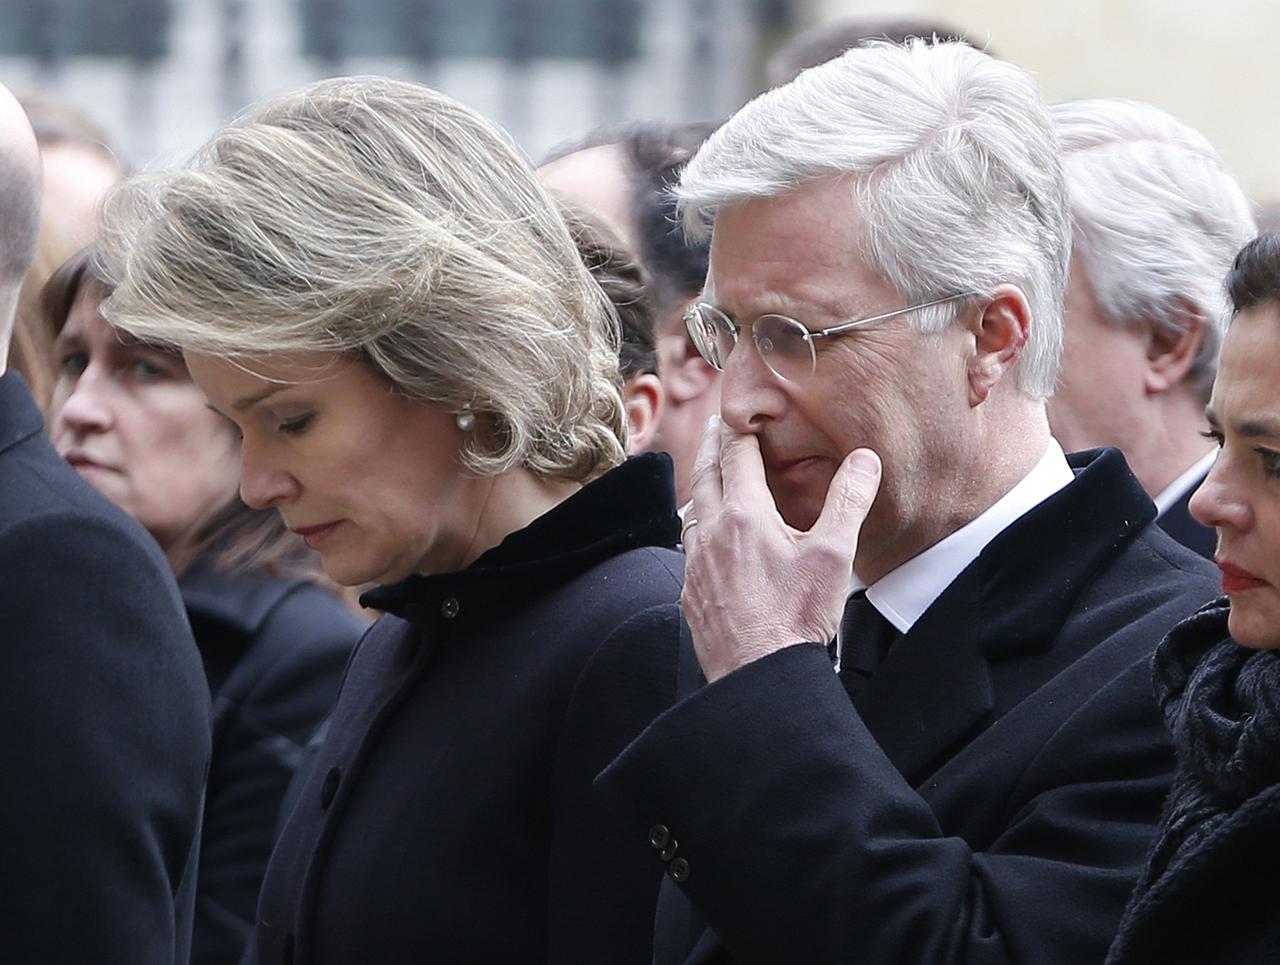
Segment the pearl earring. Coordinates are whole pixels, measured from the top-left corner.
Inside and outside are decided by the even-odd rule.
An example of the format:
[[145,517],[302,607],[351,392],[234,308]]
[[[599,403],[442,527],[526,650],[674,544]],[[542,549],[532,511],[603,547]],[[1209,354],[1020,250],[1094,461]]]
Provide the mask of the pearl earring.
[[475,428],[476,418],[472,410],[471,403],[467,402],[462,405],[461,411],[456,414],[455,421],[458,429],[463,432],[470,432]]

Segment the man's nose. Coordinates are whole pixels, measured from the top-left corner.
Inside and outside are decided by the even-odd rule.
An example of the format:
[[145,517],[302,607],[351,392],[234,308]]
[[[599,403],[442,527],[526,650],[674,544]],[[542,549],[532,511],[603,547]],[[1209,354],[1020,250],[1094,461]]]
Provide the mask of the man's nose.
[[744,433],[758,432],[768,421],[779,418],[785,410],[787,403],[785,387],[767,366],[753,342],[750,334],[744,331],[726,360],[721,387],[721,417],[736,431]]

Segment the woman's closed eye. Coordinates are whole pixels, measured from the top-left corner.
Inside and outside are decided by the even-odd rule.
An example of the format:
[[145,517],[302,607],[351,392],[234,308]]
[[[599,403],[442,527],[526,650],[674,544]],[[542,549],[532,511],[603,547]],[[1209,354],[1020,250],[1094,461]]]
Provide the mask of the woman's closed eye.
[[277,425],[277,431],[282,434],[287,435],[299,435],[306,431],[310,426],[313,420],[313,414],[309,413],[286,419],[282,419]]

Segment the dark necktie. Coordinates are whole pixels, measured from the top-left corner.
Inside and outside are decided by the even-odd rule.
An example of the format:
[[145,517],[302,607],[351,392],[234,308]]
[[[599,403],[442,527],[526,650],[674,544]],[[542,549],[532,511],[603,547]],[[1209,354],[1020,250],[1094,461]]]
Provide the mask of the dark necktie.
[[860,590],[850,596],[846,603],[841,623],[840,677],[851,698],[856,696],[875,672],[890,648],[902,634],[883,616],[867,598],[865,591]]

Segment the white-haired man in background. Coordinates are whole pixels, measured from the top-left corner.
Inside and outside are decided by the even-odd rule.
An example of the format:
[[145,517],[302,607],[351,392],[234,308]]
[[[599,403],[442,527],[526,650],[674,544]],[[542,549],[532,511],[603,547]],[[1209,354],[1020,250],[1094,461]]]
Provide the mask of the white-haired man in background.
[[1249,202],[1208,141],[1199,133],[1154,106],[1121,98],[1072,101],[1051,109],[1062,147],[1073,225],[1073,252],[1066,302],[1065,349],[1059,387],[1048,408],[1051,430],[1067,451],[1114,445],[1123,451],[1131,469],[1157,504],[1160,525],[1180,542],[1207,557],[1214,555],[1214,532],[1191,518],[1186,502],[1208,472],[1217,448],[1200,434],[1206,427],[1203,411],[1215,376],[1217,355],[1230,310],[1222,283],[1238,250],[1257,233]]
[[692,639],[684,692],[598,779],[668,871],[656,914],[657,963],[1076,963],[1102,960],[1147,848],[1169,780],[1172,756],[1151,691],[1149,660],[1158,640],[1216,589],[1213,568],[1154,526],[1154,505],[1113,449],[1069,461],[1050,435],[1044,402],[1056,382],[1071,228],[1050,113],[1026,73],[960,43],[860,47],[749,103],[709,139],[685,170],[680,188],[687,216],[714,218],[707,288],[689,326],[709,362],[723,368],[721,423],[708,429],[695,469],[683,606]]

